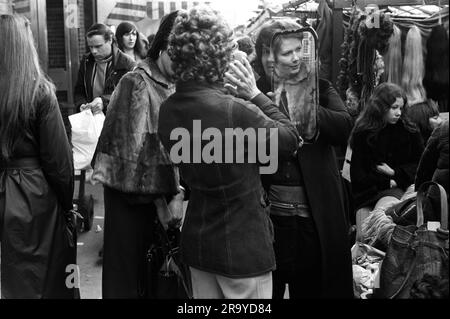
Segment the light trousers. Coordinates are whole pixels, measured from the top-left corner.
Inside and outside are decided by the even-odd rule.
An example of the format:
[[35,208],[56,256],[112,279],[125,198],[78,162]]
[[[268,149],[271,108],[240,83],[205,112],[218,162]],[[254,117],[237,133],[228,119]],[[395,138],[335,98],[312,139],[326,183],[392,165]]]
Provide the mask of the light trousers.
[[268,299],[272,298],[272,271],[259,276],[243,278],[232,278],[204,271],[191,267],[190,266],[194,300],[195,299]]

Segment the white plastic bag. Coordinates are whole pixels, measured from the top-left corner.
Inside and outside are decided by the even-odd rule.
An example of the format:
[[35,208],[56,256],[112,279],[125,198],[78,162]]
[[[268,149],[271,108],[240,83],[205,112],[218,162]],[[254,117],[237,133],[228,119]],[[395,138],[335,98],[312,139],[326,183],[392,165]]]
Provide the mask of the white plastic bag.
[[90,166],[103,125],[106,116],[102,113],[95,114],[94,116],[90,108],[81,112],[69,116],[69,120],[71,125],[73,153],[74,169],[85,169],[90,168]]

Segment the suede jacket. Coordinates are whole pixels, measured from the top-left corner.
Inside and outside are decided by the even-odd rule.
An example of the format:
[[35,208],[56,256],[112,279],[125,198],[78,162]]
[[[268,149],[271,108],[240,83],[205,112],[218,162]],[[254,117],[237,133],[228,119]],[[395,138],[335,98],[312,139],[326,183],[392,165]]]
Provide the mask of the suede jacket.
[[[222,161],[210,162],[204,159],[200,161],[183,161],[179,164],[182,177],[191,192],[181,235],[181,255],[186,265],[208,272],[236,278],[257,276],[275,270],[275,257],[273,247],[273,231],[268,209],[260,179],[259,163],[245,160],[243,163]],[[280,157],[284,153],[294,154],[298,146],[299,139],[295,128],[270,100],[261,93],[250,102],[226,94],[223,90],[223,84],[213,84],[193,82],[178,83],[176,93],[169,97],[161,106],[159,123],[159,132],[162,142],[168,151],[177,143],[173,138],[176,132],[189,132],[189,144],[193,145],[189,156],[204,155],[207,147],[199,154],[195,145],[201,137],[196,130],[194,123],[200,123],[203,130],[203,146],[207,130],[217,132],[219,142],[226,133],[226,129],[267,129],[278,129],[278,153]],[[237,147],[227,147],[222,140],[221,146],[225,146],[221,158]]]

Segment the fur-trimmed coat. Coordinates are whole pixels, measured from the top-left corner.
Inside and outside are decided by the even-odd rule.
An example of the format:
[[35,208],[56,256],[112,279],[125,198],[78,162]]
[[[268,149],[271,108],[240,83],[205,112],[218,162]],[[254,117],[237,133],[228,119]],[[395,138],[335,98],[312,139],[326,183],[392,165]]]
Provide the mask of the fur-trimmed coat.
[[177,169],[173,165],[157,134],[158,128],[159,107],[164,100],[174,92],[175,87],[166,80],[153,60],[147,59],[139,64],[135,70],[126,74],[120,81],[111,98],[103,129],[97,147],[94,169],[93,178],[111,188],[127,193],[146,195],[172,195],[178,193],[179,183],[179,177]]

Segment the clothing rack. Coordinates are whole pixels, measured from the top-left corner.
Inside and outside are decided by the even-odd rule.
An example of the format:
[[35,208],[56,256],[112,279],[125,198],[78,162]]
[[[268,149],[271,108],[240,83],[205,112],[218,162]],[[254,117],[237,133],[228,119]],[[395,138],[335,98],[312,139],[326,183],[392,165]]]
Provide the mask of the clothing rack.
[[380,8],[387,7],[411,6],[432,5],[436,5],[440,6],[449,5],[449,0],[334,0],[332,8],[333,39],[332,50],[332,62],[331,81],[335,85],[340,71],[339,60],[341,57],[341,48],[344,38],[343,10],[347,8],[351,8],[355,3],[358,7],[363,8],[368,5],[376,5]]

